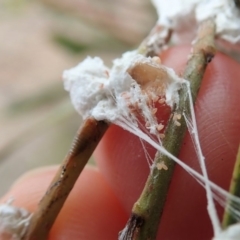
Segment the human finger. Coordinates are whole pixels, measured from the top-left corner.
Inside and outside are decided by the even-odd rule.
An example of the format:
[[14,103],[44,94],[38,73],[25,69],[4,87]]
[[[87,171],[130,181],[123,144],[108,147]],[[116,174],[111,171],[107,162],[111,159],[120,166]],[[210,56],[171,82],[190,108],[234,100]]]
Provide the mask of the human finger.
[[[49,235],[49,240],[72,239],[82,239],[86,240],[101,239],[116,239],[119,229],[123,228],[125,222],[127,217],[116,197],[111,190],[99,171],[95,168],[91,167],[86,167],[77,181],[66,202],[63,207],[52,228]],[[44,194],[54,175],[58,167],[52,167],[48,168],[45,168],[26,175],[16,182],[10,190],[1,200],[2,203],[12,197],[15,198],[14,205],[24,208],[32,212],[37,208],[37,204]]]
[[[240,130],[240,116],[237,109],[240,98],[239,94],[240,88],[240,82],[236,79],[240,74],[239,64],[223,54],[218,53],[208,66],[200,90],[195,107],[200,139],[204,155],[205,155],[209,173],[211,179],[221,186],[227,189],[235,160],[239,142]],[[112,126],[108,131],[99,145],[95,155],[100,169],[125,208],[130,213],[133,204],[139,196],[141,192],[149,172],[149,167],[147,163],[144,150],[138,138],[116,126]],[[206,199],[204,189],[190,176],[178,166],[176,166],[160,225],[159,237],[163,239],[208,239],[213,235],[210,221],[207,214],[206,205]],[[162,59],[163,63],[175,69],[178,73],[182,73],[190,51],[190,47],[176,47],[170,49],[163,54]],[[199,166],[196,155],[189,135],[187,134],[183,143],[179,158],[195,169],[199,170]],[[155,152],[150,146],[145,145],[152,158]]]

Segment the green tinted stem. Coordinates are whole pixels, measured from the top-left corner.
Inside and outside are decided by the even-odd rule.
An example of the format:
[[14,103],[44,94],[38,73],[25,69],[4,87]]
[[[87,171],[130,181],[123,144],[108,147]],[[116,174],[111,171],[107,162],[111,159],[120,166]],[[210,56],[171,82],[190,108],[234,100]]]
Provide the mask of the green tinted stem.
[[[159,225],[163,211],[168,191],[173,174],[175,162],[164,155],[157,152],[153,166],[141,195],[134,205],[132,210],[132,214],[125,228],[120,234],[119,239],[124,240],[154,240],[157,234]],[[215,23],[211,20],[207,20],[201,24],[198,32],[197,39],[193,45],[192,49],[192,53],[188,61],[183,77],[190,81],[192,97],[194,102],[200,87],[204,73],[208,64],[214,56],[215,52],[214,42],[215,30]],[[175,121],[172,116],[165,131],[165,137],[163,141],[163,145],[165,149],[174,155],[177,156],[180,150],[185,133],[187,129],[183,116],[178,122],[181,124],[176,125]],[[176,114],[189,113],[189,108],[188,101],[187,90],[184,86],[179,92],[179,105],[173,109],[173,115]],[[159,170],[158,165],[163,163],[167,166],[167,170]]]

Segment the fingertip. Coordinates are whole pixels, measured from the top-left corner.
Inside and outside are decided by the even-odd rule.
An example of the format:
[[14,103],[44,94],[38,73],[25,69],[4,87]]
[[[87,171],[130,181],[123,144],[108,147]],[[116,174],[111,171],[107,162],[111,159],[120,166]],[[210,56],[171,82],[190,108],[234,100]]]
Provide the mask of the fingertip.
[[7,193],[1,198],[0,203],[5,202],[10,199],[12,198],[14,201],[14,205],[17,206],[26,208],[28,211],[33,212],[36,208],[39,201],[43,195],[51,181],[58,167],[56,166],[52,166],[48,167],[45,167],[32,170],[21,176],[20,178],[15,181]]
[[60,239],[60,237],[64,239],[83,239],[87,240],[102,239],[116,239],[118,235],[119,230],[122,229],[125,223],[127,216],[119,202],[109,187],[99,171],[95,168],[91,168],[84,172],[76,183],[67,201],[57,219],[53,227],[50,235],[50,239]]
[[182,45],[180,46],[174,46],[169,48],[161,53],[161,55],[162,63],[166,66],[174,69],[177,74],[182,75],[188,59],[189,53],[190,55],[191,46],[189,45]]
[[[115,125],[111,125],[95,151],[95,158],[98,166],[124,207],[126,211],[130,211],[135,201],[140,194],[143,188],[149,172],[149,166],[145,157],[145,150],[149,153],[149,158],[153,159],[156,152],[151,146],[144,142],[144,149],[141,141],[139,138]],[[182,73],[191,47],[187,44],[186,46],[169,48],[161,54],[161,58],[164,65],[174,68],[178,73]],[[161,112],[159,110],[157,114]]]
[[[218,52],[207,68],[195,106],[198,127],[202,149],[206,158],[210,179],[226,189],[228,189],[228,187],[240,140],[240,117],[238,109],[240,98],[240,82],[237,78],[240,74],[240,70],[239,63]],[[113,126],[106,135],[97,150],[96,154],[98,165],[109,183],[123,204],[126,210],[130,211],[131,207],[138,197],[146,179],[149,170],[143,149],[138,139],[125,131]],[[159,239],[210,239],[213,233],[211,225],[206,208],[206,198],[204,189],[190,176],[177,165],[174,174],[168,194],[168,198],[164,210],[160,227]],[[190,52],[190,46],[169,48],[162,56],[162,62],[182,75],[188,56]],[[187,134],[179,158],[195,169],[199,170],[199,164],[192,144],[191,137]],[[153,156],[151,148],[146,147],[149,152]]]
[[[240,82],[236,78],[240,73],[239,63],[220,53],[217,53],[213,60],[207,67],[201,86],[195,106],[198,131],[201,146],[207,167],[210,180],[225,189],[228,190],[235,160],[240,139],[240,116],[238,110],[240,95]],[[159,231],[159,238],[167,236],[171,239],[176,239],[176,235],[181,237],[181,239],[210,239],[213,234],[210,220],[208,216],[206,208],[207,204],[205,190],[187,173],[182,168],[177,165],[175,169],[173,178],[168,193],[168,198],[165,206]],[[191,167],[201,172],[193,144],[189,133],[187,133],[183,142],[179,157],[181,159]],[[218,213],[221,218],[223,212],[223,208],[217,204]],[[172,225],[176,225],[175,232],[171,231]],[[201,223],[201,227],[204,231],[199,230],[199,223]]]
[[[117,238],[119,230],[122,229],[127,218],[127,215],[120,204],[118,200],[110,188],[97,168],[88,166],[82,172],[57,218],[51,230],[49,239],[83,239],[87,240],[104,239],[113,239]],[[29,210],[31,213],[35,211],[40,200],[51,182],[58,167],[54,166],[49,168],[42,168],[26,174],[17,181],[15,183],[10,190],[1,200],[1,202],[5,202],[12,197],[14,198],[14,205]]]

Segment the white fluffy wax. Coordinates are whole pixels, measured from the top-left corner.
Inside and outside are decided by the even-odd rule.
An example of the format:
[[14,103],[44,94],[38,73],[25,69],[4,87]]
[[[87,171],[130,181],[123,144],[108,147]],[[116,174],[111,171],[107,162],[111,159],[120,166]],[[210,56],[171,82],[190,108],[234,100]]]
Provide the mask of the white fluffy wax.
[[232,43],[240,42],[240,11],[235,5],[234,0],[167,0],[169,1],[161,0],[152,0],[153,3],[158,13],[159,17],[158,24],[173,29],[177,37],[181,41],[187,41],[191,40],[195,33],[197,26],[200,22],[209,18],[213,18],[215,20],[216,28],[216,32],[219,37],[223,39]]
[[240,238],[240,224],[238,224],[240,223],[229,226],[226,230],[222,231],[219,235],[213,238],[213,240],[239,240]]
[[[113,122],[120,117],[125,117],[129,116],[129,112],[128,103],[131,104],[137,103],[145,115],[150,115],[150,109],[146,107],[147,96],[142,93],[141,87],[131,76],[128,71],[136,64],[143,63],[147,63],[157,68],[161,68],[168,73],[168,86],[166,90],[166,103],[171,106],[178,101],[178,94],[177,92],[181,86],[181,79],[175,74],[173,70],[158,64],[151,58],[147,58],[133,51],[125,53],[121,58],[114,60],[112,69],[106,67],[101,59],[97,57],[93,58],[88,57],[77,66],[69,70],[64,71],[63,76],[65,89],[70,92],[71,100],[75,108],[84,119],[91,116],[98,120],[106,120]],[[150,119],[150,116],[145,117]],[[126,94],[128,95],[126,100]]]
[[31,218],[31,214],[26,210],[22,208],[18,208],[12,205],[11,204],[12,200],[10,200],[10,201],[4,204],[0,205],[0,237],[7,236],[11,237],[11,239],[21,239],[25,233],[29,224]]
[[[162,65],[153,58],[147,58],[134,52],[127,52],[120,58],[115,60],[111,69],[106,67],[101,59],[97,57],[93,58],[89,57],[77,66],[63,73],[65,89],[69,91],[73,105],[76,109],[84,118],[93,117],[98,120],[106,120],[110,121],[134,134],[154,147],[154,148],[175,161],[198,180],[205,187],[207,192],[208,206],[207,208],[214,228],[215,240],[226,239],[236,239],[234,238],[226,238],[234,233],[238,237],[236,229],[222,232],[213,200],[214,197],[222,204],[233,196],[229,194],[210,181],[207,174],[204,157],[202,152],[198,135],[196,119],[191,95],[190,86],[188,82],[178,77],[173,70]],[[159,78],[155,87],[161,86],[161,76],[164,76],[166,87],[164,96],[168,105],[171,106],[178,103],[178,91],[182,86],[182,84],[187,84],[187,91],[189,98],[191,117],[183,115],[186,121],[189,131],[192,136],[199,160],[203,171],[203,175],[196,172],[180,160],[169,153],[161,144],[161,139],[158,134],[157,127],[159,123],[157,118],[152,115],[154,115],[151,108],[153,104],[149,104],[149,94],[154,93],[154,89],[146,94],[146,89],[137,82],[130,74],[134,67],[144,66],[145,64],[164,72],[164,74],[155,74],[155,78]],[[135,106],[136,103],[146,124],[144,131],[140,130],[143,126],[139,124],[135,111],[129,106]],[[236,203],[240,204],[240,199],[234,198]],[[144,75],[144,71],[149,71],[143,68],[141,73]],[[148,134],[145,130],[149,130]],[[155,136],[149,135],[149,133]]]
[[108,79],[108,75],[109,69],[106,67],[101,59],[97,57],[93,58],[88,57],[82,62],[75,67],[68,71],[64,71],[63,78],[65,79],[64,84],[65,89],[70,92],[71,99],[76,110],[85,118],[91,114],[91,110],[101,102],[101,105],[107,99],[109,94],[107,86],[109,83]]

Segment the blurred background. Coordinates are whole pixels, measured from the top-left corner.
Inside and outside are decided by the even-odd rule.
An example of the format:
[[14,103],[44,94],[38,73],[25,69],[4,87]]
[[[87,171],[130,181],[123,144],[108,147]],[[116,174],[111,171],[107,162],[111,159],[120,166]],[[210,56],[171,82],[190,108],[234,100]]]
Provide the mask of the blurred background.
[[41,0],[0,0],[0,195],[2,195],[20,175],[29,170],[37,167],[61,163],[67,153],[76,132],[81,122],[80,116],[76,113],[71,104],[68,93],[64,91],[61,77],[63,70],[71,68],[87,56],[101,56],[110,67],[112,60],[128,50],[136,48],[154,25],[157,18],[156,14],[149,0],[100,0]]

